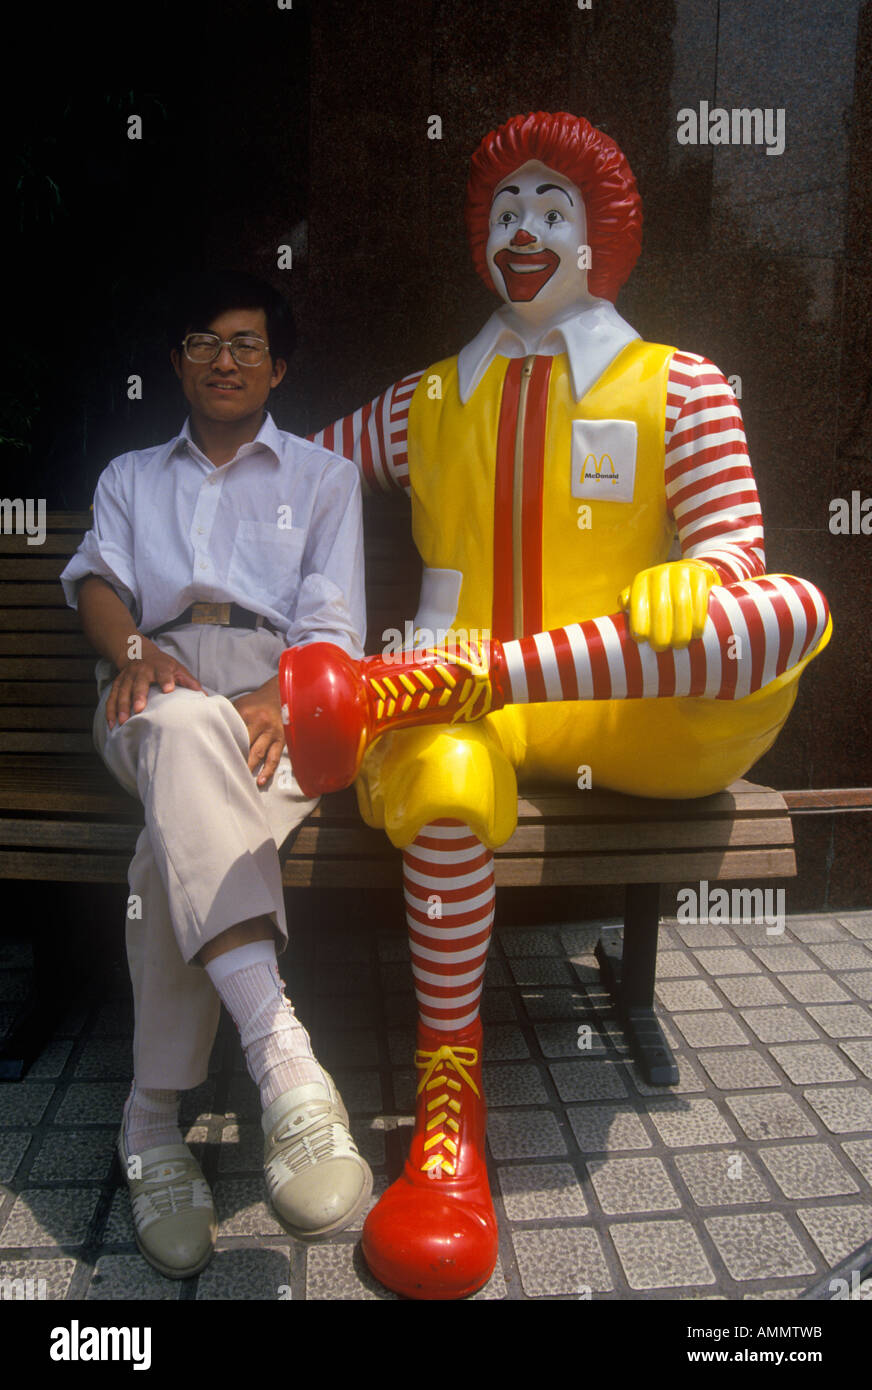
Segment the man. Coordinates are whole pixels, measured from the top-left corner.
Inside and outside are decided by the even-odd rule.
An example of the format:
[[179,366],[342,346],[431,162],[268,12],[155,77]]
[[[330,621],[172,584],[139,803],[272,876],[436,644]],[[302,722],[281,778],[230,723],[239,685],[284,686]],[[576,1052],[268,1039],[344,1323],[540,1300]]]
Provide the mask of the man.
[[[402,848],[411,958],[418,1004],[418,1107],[409,1160],[364,1223],[363,1250],[372,1271],[391,1288],[418,1299],[466,1296],[487,1281],[497,1257],[497,1232],[485,1166],[479,1001],[494,911],[493,850],[516,828],[518,781],[596,786],[648,796],[700,796],[726,787],[771,746],[795,699],[799,674],[830,638],[824,596],[802,580],[764,574],[762,522],[739,409],[720,371],[701,357],[642,341],[611,304],[635,263],[641,244],[641,204],[631,171],[618,146],[582,118],[540,114],[514,118],[485,138],[473,156],[467,193],[467,228],[477,271],[504,302],[460,354],[411,376],[315,438],[355,459],[369,487],[411,493],[413,533],[425,566],[414,653],[352,663],[339,651],[327,674],[325,650],[313,646],[282,658],[289,740],[299,783],[309,791],[339,786],[363,764],[357,786],[362,814]],[[308,752],[335,754],[335,777]],[[319,692],[316,733],[307,687]],[[325,700],[343,692],[328,726]],[[681,559],[668,559],[676,532]]]
[[93,526],[61,576],[69,602],[78,608],[85,633],[100,655],[95,742],[112,774],[144,805],[145,822],[131,866],[127,945],[135,1005],[134,1076],[117,1148],[131,1192],[137,1243],[148,1261],[168,1277],[185,1278],[203,1268],[214,1250],[216,1225],[211,1193],[178,1128],[178,1092],[203,1082],[223,1000],[240,1032],[247,1068],[260,1089],[265,1139],[265,1174],[274,1209],[285,1230],[302,1239],[322,1237],[342,1228],[360,1212],[371,1192],[371,1174],[348,1133],[346,1109],[284,994],[275,959],[288,940],[277,847],[316,804],[298,789],[284,748],[276,672],[283,646],[326,640],[360,657],[365,624],[360,496],[356,470],[343,459],[277,428],[264,407],[285,373],[293,336],[288,310],[275,291],[248,276],[212,274],[189,284],[178,303],[171,339],[171,361],[191,411],[182,431],[167,444],[115,458],[97,482]]

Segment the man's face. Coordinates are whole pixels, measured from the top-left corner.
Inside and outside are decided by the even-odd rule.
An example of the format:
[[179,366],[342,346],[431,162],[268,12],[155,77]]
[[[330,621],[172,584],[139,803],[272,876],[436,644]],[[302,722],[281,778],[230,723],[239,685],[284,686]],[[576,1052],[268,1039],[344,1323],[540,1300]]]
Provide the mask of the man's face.
[[[197,363],[190,361],[181,348],[172,350],[171,360],[193,414],[214,423],[234,423],[259,414],[265,406],[271,389],[278,385],[287,370],[284,359],[273,360],[269,352],[258,366],[239,365],[225,345],[213,362]],[[208,324],[191,326],[190,331],[207,331],[215,334],[224,342],[238,336],[256,336],[269,343],[265,311],[261,309],[247,310],[233,309],[220,314]]]
[[586,271],[578,268],[579,250],[587,240],[586,215],[582,196],[570,179],[537,161],[529,161],[501,182],[492,201],[486,257],[494,284],[503,299],[524,313],[523,305],[534,305],[539,317],[543,310],[555,313],[586,296]]

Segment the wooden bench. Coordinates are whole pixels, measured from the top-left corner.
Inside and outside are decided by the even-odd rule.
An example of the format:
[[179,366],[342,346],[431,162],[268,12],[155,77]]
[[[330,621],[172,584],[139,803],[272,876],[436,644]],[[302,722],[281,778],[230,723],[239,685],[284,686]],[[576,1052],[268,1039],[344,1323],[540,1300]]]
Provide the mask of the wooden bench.
[[[0,878],[82,883],[123,883],[142,820],[141,807],[111,779],[93,749],[91,726],[96,699],[93,655],[81,635],[76,614],[66,607],[57,577],[90,523],[87,512],[48,514],[45,544],[30,547],[25,536],[0,536]],[[796,873],[790,817],[781,793],[740,781],[719,795],[692,801],[645,800],[597,790],[527,791],[520,802],[517,833],[495,855],[497,887],[624,886],[626,895],[622,959],[606,941],[597,949],[601,968],[646,1080],[660,1085],[677,1082],[677,1069],[653,1010],[660,884],[787,878]],[[397,885],[401,874],[400,856],[383,834],[362,824],[351,791],[326,798],[283,848],[285,886],[362,889]],[[369,650],[379,650],[385,628],[400,627],[415,610],[419,577],[418,561],[409,538],[407,505],[379,500],[366,505]],[[20,1078],[49,1035],[51,1015],[42,1002],[48,986],[38,967],[34,994],[0,1050],[0,1079]]]

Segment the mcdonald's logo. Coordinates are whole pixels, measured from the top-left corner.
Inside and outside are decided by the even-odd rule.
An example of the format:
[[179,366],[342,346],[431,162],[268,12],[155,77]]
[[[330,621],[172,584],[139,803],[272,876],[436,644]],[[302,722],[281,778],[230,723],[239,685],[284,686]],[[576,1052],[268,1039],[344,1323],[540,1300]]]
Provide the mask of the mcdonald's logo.
[[[602,471],[605,465],[608,464],[606,477],[610,479],[613,485],[618,485],[619,479],[612,457],[609,453],[604,453],[598,457],[592,453],[588,453],[584,460],[582,471],[584,479],[595,478],[602,481]],[[589,472],[589,464],[593,464],[594,473]]]

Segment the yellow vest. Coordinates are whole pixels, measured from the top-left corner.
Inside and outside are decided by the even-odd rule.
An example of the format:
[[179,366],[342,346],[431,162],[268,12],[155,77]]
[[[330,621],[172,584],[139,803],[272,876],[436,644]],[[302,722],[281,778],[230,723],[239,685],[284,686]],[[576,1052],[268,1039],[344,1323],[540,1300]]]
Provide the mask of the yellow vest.
[[[454,627],[489,631],[503,640],[613,612],[618,608],[618,595],[641,569],[667,559],[675,529],[667,513],[664,474],[665,403],[671,347],[634,341],[625,347],[579,403],[574,400],[567,358],[495,358],[466,405],[460,403],[456,357],[430,367],[417,386],[410,406],[408,444],[414,537],[425,566],[459,571],[464,575]],[[632,421],[636,431],[635,460],[629,464],[626,449],[620,465],[588,442],[605,437],[585,430],[582,421]],[[609,492],[627,493],[628,468],[633,474],[629,499],[609,501]],[[441,398],[434,399],[434,375],[441,381]],[[611,473],[621,471],[620,489]]]

